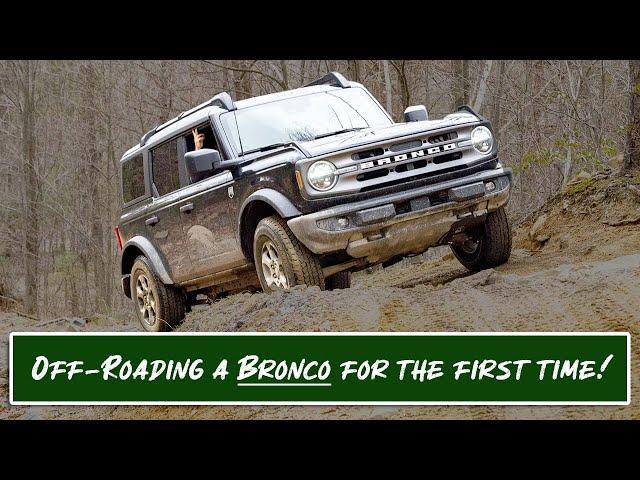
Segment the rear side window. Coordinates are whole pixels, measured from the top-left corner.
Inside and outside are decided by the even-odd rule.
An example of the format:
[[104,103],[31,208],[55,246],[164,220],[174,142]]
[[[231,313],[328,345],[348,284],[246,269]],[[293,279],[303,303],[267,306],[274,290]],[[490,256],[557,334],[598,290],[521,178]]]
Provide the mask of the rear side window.
[[170,193],[180,188],[180,183],[178,161],[177,138],[156,148],[151,151],[153,181],[160,196]]
[[143,159],[142,155],[140,155],[130,159],[123,163],[122,168],[122,181],[123,199],[124,203],[128,203],[144,195],[145,193],[144,172]]

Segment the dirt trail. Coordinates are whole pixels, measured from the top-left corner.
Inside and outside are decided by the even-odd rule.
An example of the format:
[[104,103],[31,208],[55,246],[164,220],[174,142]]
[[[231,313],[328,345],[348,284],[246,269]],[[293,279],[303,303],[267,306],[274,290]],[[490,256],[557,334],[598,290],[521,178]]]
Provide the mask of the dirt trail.
[[[243,294],[223,299],[210,306],[198,306],[186,319],[180,331],[629,331],[632,336],[632,404],[624,407],[501,407],[479,406],[371,407],[307,406],[275,407],[51,407],[36,409],[0,406],[0,417],[25,418],[405,418],[640,418],[640,351],[637,340],[640,335],[640,224],[632,222],[614,227],[606,223],[619,223],[640,213],[640,200],[624,186],[635,179],[594,180],[584,188],[556,198],[535,217],[515,229],[514,250],[508,264],[471,275],[449,254],[433,259],[418,257],[382,270],[356,274],[352,289],[327,292],[314,288],[296,287],[291,292],[278,294]],[[34,329],[32,321],[14,315],[0,320],[2,331]],[[89,322],[85,330],[119,330],[132,328],[128,323]],[[0,389],[6,397],[6,365],[0,364]],[[5,353],[0,362],[7,362]]]

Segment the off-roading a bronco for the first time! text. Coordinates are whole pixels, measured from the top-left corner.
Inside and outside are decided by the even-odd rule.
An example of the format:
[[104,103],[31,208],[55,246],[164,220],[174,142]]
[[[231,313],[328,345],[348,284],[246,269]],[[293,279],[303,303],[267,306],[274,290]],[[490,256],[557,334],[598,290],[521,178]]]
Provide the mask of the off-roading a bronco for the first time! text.
[[198,294],[218,296],[255,288],[272,291],[304,284],[325,289],[349,288],[351,273],[381,263],[385,265],[437,245],[449,244],[456,258],[472,272],[507,262],[511,249],[511,234],[504,207],[509,197],[512,172],[500,164],[490,123],[467,106],[438,120],[429,120],[425,106],[408,107],[404,114],[405,123],[396,123],[366,88],[334,72],[301,88],[237,101],[224,92],[146,133],[121,159],[122,213],[115,231],[121,253],[122,289],[132,300],[143,327],[150,331],[170,330],[181,322]]

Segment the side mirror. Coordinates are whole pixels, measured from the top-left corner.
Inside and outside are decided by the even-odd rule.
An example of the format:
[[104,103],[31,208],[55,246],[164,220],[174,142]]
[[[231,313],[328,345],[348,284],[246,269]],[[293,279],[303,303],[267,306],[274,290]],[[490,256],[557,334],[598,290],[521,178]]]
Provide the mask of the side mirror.
[[404,118],[406,122],[424,121],[428,120],[428,115],[426,107],[423,105],[417,105],[413,106],[409,106],[404,112]]
[[222,161],[220,154],[217,150],[204,148],[203,149],[187,152],[185,155],[186,168],[193,184],[194,183],[209,177],[217,170],[219,169]]

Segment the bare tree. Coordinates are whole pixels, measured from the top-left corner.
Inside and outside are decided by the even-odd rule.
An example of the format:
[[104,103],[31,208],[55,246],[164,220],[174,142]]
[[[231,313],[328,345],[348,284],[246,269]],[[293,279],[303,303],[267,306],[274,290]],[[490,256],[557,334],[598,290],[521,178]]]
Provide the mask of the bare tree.
[[393,116],[393,103],[392,88],[389,67],[389,60],[382,60],[383,65],[384,77],[386,100],[386,108],[389,114]]
[[454,109],[469,102],[470,79],[469,76],[469,60],[456,60],[452,62],[453,70],[453,82],[454,86],[453,90],[454,98],[454,102],[453,109]]
[[488,78],[491,72],[493,61],[488,59],[485,63],[479,83],[473,106],[474,111],[480,113],[482,108],[487,88],[487,84]]
[[402,103],[401,110],[404,111],[411,103],[411,93],[406,68],[407,60],[401,60],[403,61],[396,62],[390,61],[389,63],[393,66],[397,73],[398,78],[399,86],[402,96]]
[[640,60],[629,60],[629,84],[631,88],[629,103],[629,109],[630,119],[626,142],[626,149],[624,163],[624,169],[640,169]]
[[15,105],[18,109],[21,120],[22,174],[23,180],[22,185],[24,232],[24,279],[25,283],[24,306],[27,313],[36,313],[38,306],[38,271],[39,249],[39,207],[41,192],[41,188],[36,164],[37,158],[35,129],[37,97],[36,84],[38,77],[39,69],[36,62],[31,60],[22,62],[11,62],[10,67],[13,72],[17,91],[17,101]]

